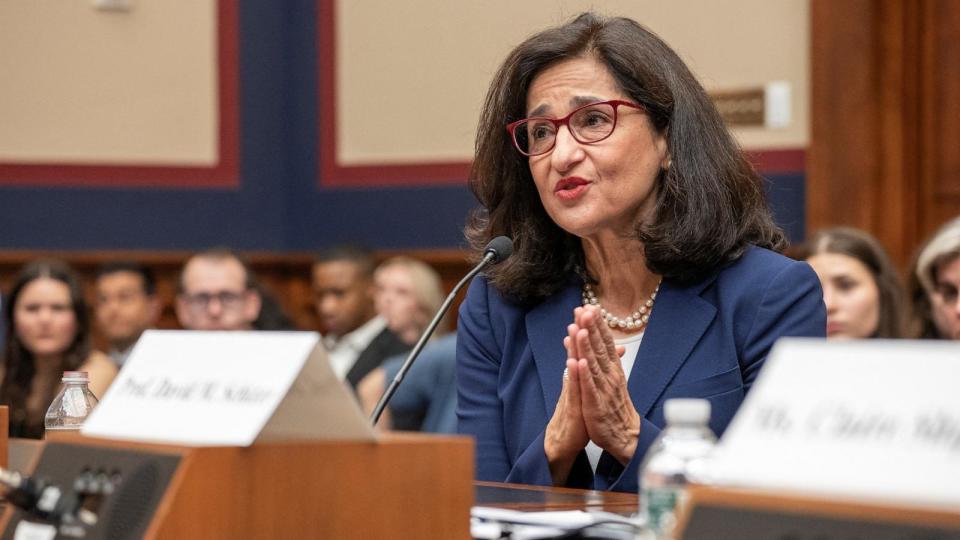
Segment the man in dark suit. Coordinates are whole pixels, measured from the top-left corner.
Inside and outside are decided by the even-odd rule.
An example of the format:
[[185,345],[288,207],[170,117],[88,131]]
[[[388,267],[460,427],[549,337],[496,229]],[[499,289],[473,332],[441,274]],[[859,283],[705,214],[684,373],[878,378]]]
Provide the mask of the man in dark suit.
[[387,358],[405,351],[410,348],[387,328],[385,320],[378,316],[374,307],[374,293],[373,276],[375,265],[372,255],[367,251],[358,247],[347,246],[329,249],[319,254],[312,267],[312,284],[315,306],[324,329],[323,341],[329,353],[331,365],[337,376],[354,387],[367,373],[376,368]]

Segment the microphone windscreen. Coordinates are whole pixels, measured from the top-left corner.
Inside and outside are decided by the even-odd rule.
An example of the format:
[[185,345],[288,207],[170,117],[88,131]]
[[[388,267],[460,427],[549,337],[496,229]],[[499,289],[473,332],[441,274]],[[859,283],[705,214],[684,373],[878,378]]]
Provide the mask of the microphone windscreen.
[[498,236],[488,243],[484,251],[485,254],[492,253],[493,257],[491,261],[495,264],[501,262],[506,259],[512,254],[513,248],[513,242],[508,236]]

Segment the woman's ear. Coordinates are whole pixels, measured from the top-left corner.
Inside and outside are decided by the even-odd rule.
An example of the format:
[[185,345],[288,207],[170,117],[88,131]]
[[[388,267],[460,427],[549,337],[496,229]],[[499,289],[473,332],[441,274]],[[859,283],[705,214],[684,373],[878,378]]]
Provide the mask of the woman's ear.
[[669,133],[668,129],[664,129],[663,132],[657,135],[656,142],[657,150],[662,153],[662,157],[660,167],[664,172],[669,171],[672,165],[672,158],[669,146]]

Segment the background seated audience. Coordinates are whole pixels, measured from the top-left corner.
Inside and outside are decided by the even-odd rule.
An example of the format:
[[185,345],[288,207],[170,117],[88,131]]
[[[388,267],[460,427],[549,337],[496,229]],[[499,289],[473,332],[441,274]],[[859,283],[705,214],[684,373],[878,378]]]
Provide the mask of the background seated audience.
[[[443,302],[445,296],[439,274],[427,264],[409,257],[394,257],[382,263],[375,271],[375,304],[378,312],[387,322],[388,327],[412,349]],[[436,412],[431,412],[435,398],[448,394],[455,397],[454,378],[455,340],[448,339],[439,344],[427,345],[382,417],[379,426],[402,430],[436,431],[437,415],[443,415],[438,400]],[[371,371],[358,385],[358,395],[368,413],[372,411],[389,383],[396,375],[407,357],[406,353],[388,359],[380,368]],[[445,334],[450,326],[444,318],[434,333],[435,338]],[[446,402],[451,408],[456,402],[451,399]],[[454,418],[452,407],[448,416]]]
[[191,330],[251,330],[261,310],[261,298],[256,288],[256,280],[246,261],[233,251],[219,248],[200,253],[190,258],[184,266],[180,276],[176,301],[176,313],[182,327]]
[[[387,326],[394,334],[410,347],[415,344],[444,300],[443,286],[439,274],[427,264],[412,258],[399,256],[387,260],[377,267],[374,276],[374,290],[375,308],[378,314],[386,320]],[[437,328],[437,334],[444,334],[450,325],[444,319]]]
[[5,299],[5,332],[7,339],[4,350],[0,388],[0,403],[10,406],[10,437],[41,438],[44,432],[44,414],[59,390],[63,372],[70,370],[87,371],[90,382],[89,387],[97,397],[101,397],[116,375],[117,368],[104,353],[90,349],[90,320],[79,279],[69,266],[57,260],[40,260],[28,264],[19,274]]
[[374,271],[376,267],[373,254],[367,250],[356,246],[338,246],[319,253],[311,269],[312,286],[315,308],[322,324],[323,342],[328,352],[334,373],[342,380],[346,380],[353,389],[372,370],[380,366],[387,358],[408,350],[409,346],[388,329],[386,320],[377,314],[374,302]]
[[156,294],[156,282],[152,270],[139,263],[131,261],[116,261],[104,264],[97,269],[95,281],[96,302],[95,317],[98,329],[109,345],[108,355],[118,368],[123,365],[143,331],[155,326],[159,318],[162,306]]
[[846,227],[837,227],[818,231],[792,253],[796,258],[806,260],[816,272],[821,282],[827,313],[827,338],[898,338],[903,336],[904,314],[905,308],[901,283],[894,266],[883,248],[877,240],[863,231]]
[[960,216],[940,228],[919,252],[910,275],[909,286],[913,312],[913,335],[920,338],[960,340],[960,268]]
[[[451,333],[438,337],[425,345],[420,356],[407,373],[403,382],[396,391],[388,407],[384,411],[377,427],[382,429],[409,430],[437,433],[457,433],[456,402],[456,335]],[[386,388],[397,375],[407,356],[401,355],[390,359],[367,376],[357,388],[365,411],[370,415]]]
[[274,331],[284,331],[297,330],[296,324],[292,321],[274,295],[274,294],[261,283],[256,283],[256,290],[261,300],[261,307],[258,315],[256,319],[253,323],[253,328],[257,330]]

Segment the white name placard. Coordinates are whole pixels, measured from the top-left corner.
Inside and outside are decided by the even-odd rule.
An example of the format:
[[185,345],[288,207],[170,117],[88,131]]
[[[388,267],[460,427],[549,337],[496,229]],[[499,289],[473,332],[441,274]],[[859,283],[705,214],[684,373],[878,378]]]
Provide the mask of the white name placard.
[[960,342],[870,340],[847,342],[791,339],[778,342],[768,358],[763,371],[720,442],[714,471],[720,483],[833,496],[845,499],[892,502],[957,509],[960,504]]
[[152,330],[143,334],[120,373],[81,430],[84,435],[108,438],[203,446],[247,446],[258,440],[297,439],[373,439],[373,432],[350,392],[335,376],[321,347],[318,334],[310,332],[213,332]]

